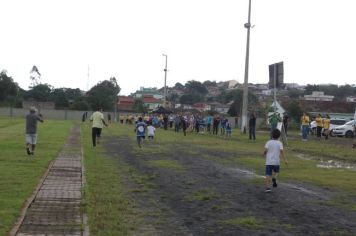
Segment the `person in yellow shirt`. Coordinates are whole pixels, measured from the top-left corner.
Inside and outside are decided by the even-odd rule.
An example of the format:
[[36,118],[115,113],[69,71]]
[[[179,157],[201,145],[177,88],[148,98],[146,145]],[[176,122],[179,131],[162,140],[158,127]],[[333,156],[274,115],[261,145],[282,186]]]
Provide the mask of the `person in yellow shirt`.
[[317,134],[317,138],[320,138],[321,140],[321,133],[323,126],[323,121],[321,115],[322,114],[318,114],[316,118],[315,117],[316,124]]
[[323,132],[325,136],[325,140],[327,140],[330,133],[330,129],[329,131],[330,125],[330,118],[328,114],[327,114],[323,121],[324,132],[323,130]]
[[309,125],[310,119],[308,115],[304,112],[302,118],[301,116],[302,132],[302,141],[307,141],[309,130]]
[[92,123],[92,140],[93,148],[95,148],[98,143],[99,145],[99,141],[101,134],[102,129],[104,125],[107,126],[108,126],[105,121],[104,118],[104,116],[101,108],[98,108],[96,112],[95,112],[91,115],[90,120]]

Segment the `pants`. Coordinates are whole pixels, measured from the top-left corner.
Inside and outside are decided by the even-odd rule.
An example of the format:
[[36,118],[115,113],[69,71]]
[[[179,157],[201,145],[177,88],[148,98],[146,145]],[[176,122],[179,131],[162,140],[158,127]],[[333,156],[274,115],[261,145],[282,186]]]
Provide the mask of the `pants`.
[[96,139],[99,138],[100,138],[102,128],[101,130],[101,128],[93,127],[92,130],[92,143],[94,148],[96,145]]
[[323,127],[317,126],[316,130],[317,128],[317,137],[321,138],[321,134],[322,128]]
[[250,127],[249,128],[249,139],[252,139],[252,137],[255,141],[256,137],[255,135],[256,127],[254,126]]
[[215,125],[213,127],[213,134],[216,134],[217,136],[218,132],[218,127],[219,126]]
[[211,132],[211,124],[207,124],[207,132]]
[[302,139],[307,139],[308,138],[309,126],[307,125],[302,125]]

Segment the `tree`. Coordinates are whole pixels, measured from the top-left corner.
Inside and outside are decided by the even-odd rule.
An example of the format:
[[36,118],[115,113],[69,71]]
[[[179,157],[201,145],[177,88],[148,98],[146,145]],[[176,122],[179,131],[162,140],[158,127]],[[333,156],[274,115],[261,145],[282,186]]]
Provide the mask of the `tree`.
[[184,85],[180,84],[182,83],[177,82],[174,87],[174,89],[183,90],[185,89]]
[[68,99],[67,99],[65,91],[65,88],[58,88],[60,89],[55,89],[51,92],[50,96],[50,100],[54,102],[56,108],[67,108],[69,105]]
[[19,88],[17,84],[13,81],[12,77],[9,77],[6,70],[4,70],[0,72],[0,102],[9,101],[16,97]]
[[134,101],[133,110],[137,113],[146,113],[147,111],[147,109],[144,105],[144,103],[142,99],[135,99]]
[[187,92],[191,94],[198,93],[202,95],[206,95],[208,92],[208,91],[205,85],[198,81],[190,80],[192,81],[188,81],[185,85],[185,89],[186,87]]
[[119,85],[118,85],[115,77],[111,77],[110,80],[105,80],[101,82],[100,82],[90,89],[87,93],[87,100],[92,109],[96,109],[100,107],[105,110],[112,110],[117,100],[117,95],[120,91],[120,89]]
[[34,65],[31,70],[30,73],[31,87],[34,87],[40,84],[41,74],[38,69],[37,66]]
[[290,103],[289,104],[287,108],[287,112],[289,115],[292,121],[293,119],[295,122],[299,123],[300,118],[303,112],[300,106],[299,105],[298,101],[293,101]]
[[51,85],[47,84],[38,84],[26,92],[25,97],[27,99],[33,99],[37,101],[44,102],[50,101],[51,92],[53,88]]
[[89,110],[90,107],[84,96],[80,97],[77,97],[73,103],[73,104],[70,105],[70,107],[72,110],[76,110],[85,111]]
[[212,81],[209,80],[205,81],[204,80],[203,85],[205,85],[207,87],[211,86],[216,87],[217,85],[216,81]]
[[204,98],[201,94],[197,93],[193,94],[195,93],[191,94],[185,94],[180,97],[180,103],[183,104],[192,104],[204,101]]
[[[233,94],[234,100],[229,109],[228,114],[232,116],[236,116],[240,114],[241,114],[242,104],[243,98],[242,100],[243,95],[243,91],[241,90],[236,90]],[[250,91],[249,90],[248,96],[249,110],[252,110],[256,111],[260,110],[258,99],[258,98],[255,94]]]

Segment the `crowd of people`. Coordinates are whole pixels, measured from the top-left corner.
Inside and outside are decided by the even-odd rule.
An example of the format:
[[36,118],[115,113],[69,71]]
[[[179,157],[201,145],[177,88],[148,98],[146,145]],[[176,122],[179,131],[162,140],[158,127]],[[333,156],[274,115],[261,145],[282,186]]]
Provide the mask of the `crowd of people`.
[[[174,129],[175,132],[181,132],[182,130],[184,136],[186,136],[187,132],[206,133],[217,135],[219,134],[227,139],[231,138],[232,128],[229,119],[222,115],[217,115],[185,114],[143,114],[142,116],[129,114],[125,115],[119,116],[119,120],[121,124],[137,124],[138,122],[142,122],[146,124],[146,126],[151,125],[156,128],[170,129]],[[141,117],[142,121],[139,121]]]

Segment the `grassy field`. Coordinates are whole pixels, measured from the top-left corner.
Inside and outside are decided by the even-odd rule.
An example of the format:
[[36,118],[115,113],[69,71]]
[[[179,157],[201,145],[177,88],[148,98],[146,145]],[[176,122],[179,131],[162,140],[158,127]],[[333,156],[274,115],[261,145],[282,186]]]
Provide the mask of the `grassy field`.
[[[82,127],[82,136],[84,151],[87,185],[85,191],[85,209],[89,218],[90,231],[94,235],[126,235],[138,228],[146,212],[141,212],[129,196],[129,191],[145,191],[145,185],[152,176],[145,176],[116,159],[110,158],[107,151],[100,145],[95,149],[91,148],[90,123],[84,123]],[[72,123],[68,121],[47,121],[39,126],[39,142],[35,157],[27,156],[24,145],[24,119],[7,119],[1,118],[0,126],[0,235],[4,235],[12,226],[18,215],[25,200],[29,197],[48,165],[57,155],[65,141]],[[174,152],[173,147],[178,144],[187,148],[185,152],[193,155],[200,154],[201,150],[223,153],[224,158],[212,155],[207,155],[202,152],[201,157],[231,167],[245,168],[253,171],[258,175],[264,175],[264,159],[262,155],[264,144],[268,139],[268,133],[257,133],[257,141],[249,141],[247,135],[242,135],[239,131],[233,130],[232,139],[226,140],[219,136],[190,133],[185,137],[180,133],[158,129],[156,134],[155,145],[146,145],[141,149],[137,147],[132,126],[114,124],[103,130],[104,142],[105,136],[128,137],[132,152],[138,154],[144,152],[155,156]],[[349,201],[349,196],[356,196],[356,188],[354,184],[356,177],[356,170],[341,168],[335,169],[317,168],[321,157],[325,160],[336,160],[356,164],[356,158],[355,151],[351,147],[334,144],[336,139],[331,139],[326,142],[314,140],[302,143],[298,137],[290,140],[286,150],[286,155],[289,161],[289,167],[282,166],[280,179],[285,182],[292,182],[305,183],[322,187],[344,193],[346,197],[340,197],[327,204],[355,209],[355,204]],[[183,176],[186,168],[176,161],[160,159],[147,162],[149,167],[179,172]],[[208,200],[216,198],[217,193],[208,189],[194,192],[185,199],[189,202],[197,199]],[[254,228],[260,222],[255,218],[239,218],[233,221],[228,221],[224,224],[249,225]],[[133,176],[136,183],[144,187],[135,189],[130,189],[125,186],[125,179],[128,175]],[[263,179],[256,179],[256,184],[263,184]]]
[[22,206],[25,201],[32,193],[38,182],[50,163],[57,155],[61,149],[65,141],[72,124],[71,122],[45,120],[44,124],[39,124],[38,136],[38,143],[36,152],[34,156],[27,156],[25,149],[25,138],[24,134],[25,130],[24,123],[24,119],[10,119],[0,118],[0,208],[0,235],[4,235],[10,230],[18,216]]
[[[95,235],[124,235],[136,228],[140,217],[144,212],[135,211],[135,205],[129,198],[123,182],[126,174],[134,172],[124,165],[117,165],[117,160],[110,159],[104,149],[100,146],[96,149],[90,149],[90,126],[86,124],[82,127],[85,152],[85,160],[88,186],[87,187],[87,210],[89,215],[91,232]],[[232,139],[226,140],[219,136],[214,136],[207,134],[200,134],[190,133],[185,137],[180,133],[158,129],[155,138],[155,145],[144,145],[142,149],[137,147],[132,126],[114,124],[103,130],[103,136],[110,136],[129,137],[133,152],[139,155],[142,151],[155,155],[170,153],[172,146],[178,144],[186,146],[188,153],[197,154],[201,149],[222,152],[227,157],[223,159],[216,157],[205,157],[229,167],[236,167],[249,169],[260,175],[264,175],[264,159],[262,155],[265,143],[268,139],[268,133],[258,133],[257,141],[249,141],[247,135],[243,135],[238,131],[234,129]],[[321,161],[317,158],[301,159],[300,154],[313,157],[319,157],[356,163],[356,156],[354,150],[333,144],[333,138],[326,142],[314,140],[306,142],[301,142],[299,138],[291,139],[286,149],[286,155],[289,161],[289,167],[282,166],[280,179],[285,182],[295,182],[315,185],[340,192],[344,192],[349,196],[356,196],[354,181],[356,177],[356,170],[336,169],[317,168],[317,164]],[[184,168],[178,163],[167,160],[155,160],[147,163],[150,167],[162,168],[173,171],[178,171],[184,176]],[[355,204],[350,204],[347,199],[333,200],[330,204],[356,209]],[[191,200],[207,196],[212,197],[214,193],[195,192],[186,199]],[[225,222],[229,223],[244,224],[254,223],[254,219],[247,221],[239,219],[235,222]],[[258,184],[263,185],[263,180],[257,179]]]

